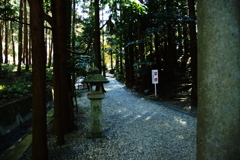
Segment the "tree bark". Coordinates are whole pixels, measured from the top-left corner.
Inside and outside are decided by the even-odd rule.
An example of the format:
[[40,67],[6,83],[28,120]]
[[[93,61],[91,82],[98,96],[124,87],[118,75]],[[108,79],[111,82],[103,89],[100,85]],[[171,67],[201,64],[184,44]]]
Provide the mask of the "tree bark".
[[125,77],[126,81],[125,79],[126,85],[127,87],[131,87],[130,74],[129,58],[129,50],[128,52],[129,48],[130,47],[125,47],[124,51],[125,49],[125,74],[126,72]]
[[46,59],[44,41],[44,32],[43,5],[42,7],[43,1],[41,0],[29,0],[30,5],[31,33],[32,38],[33,64],[33,97],[32,101],[33,105],[33,126],[32,149],[32,159],[37,160],[48,159],[47,142],[47,137],[46,114]]
[[12,48],[13,52],[12,50],[13,58],[13,63],[15,66],[16,62],[16,56],[15,47],[14,34],[13,24],[11,22],[11,28],[12,38],[11,36],[12,40]]
[[[53,36],[50,36],[48,39],[48,68],[50,68],[52,64],[52,51],[53,45],[52,38],[49,38]],[[51,31],[47,32],[51,35],[52,35],[50,32]]]
[[23,0],[20,0],[19,15],[19,26],[18,31],[19,29],[18,36],[18,64],[17,75],[20,76],[22,71],[21,72],[22,68],[21,70],[22,56],[22,26],[23,10]]
[[130,83],[129,87],[133,87],[135,84],[134,68],[133,63],[134,65],[134,52],[135,54],[134,49],[134,45],[130,45],[129,47],[128,45],[129,51],[128,55],[129,53],[129,69]]
[[[167,64],[166,62],[167,66],[167,74],[170,81],[174,80],[173,79],[174,71],[173,55],[174,55],[173,49],[175,46],[173,44],[173,31],[172,24],[173,23],[169,22],[167,24],[167,35],[168,33],[167,40]],[[172,8],[173,2],[173,0],[169,0],[167,1],[166,10],[169,15],[172,11],[171,6]]]
[[239,61],[240,57],[240,49],[239,51],[240,37],[239,27],[240,21],[239,17],[240,9],[240,0],[231,0],[227,1],[223,0],[202,0],[198,2],[198,72],[198,111],[197,134],[197,160],[216,159],[239,159],[240,155],[240,111],[239,107],[240,101],[240,65]]
[[9,22],[7,21],[5,21],[5,49],[4,53],[5,57],[4,63],[7,64],[8,62],[8,47],[9,43],[8,45],[9,41],[9,32],[8,34],[9,30]]
[[95,22],[95,26],[94,41],[94,47],[95,61],[95,65],[99,70],[100,75],[102,73],[101,60],[100,42],[100,31],[99,24],[100,26],[99,21],[99,0],[95,0],[94,3],[95,17],[94,15]]
[[193,19],[189,24],[190,38],[190,47],[191,63],[192,83],[192,87],[191,96],[193,104],[196,104],[197,100],[197,43],[196,30],[195,13],[195,4],[194,0],[188,0],[189,12],[189,16],[192,20]]
[[52,3],[53,23],[54,21],[53,31],[54,53],[54,100],[55,98],[54,104],[55,108],[54,113],[54,124],[53,129],[57,136],[57,144],[60,145],[64,144],[64,134],[69,133],[74,129],[73,116],[72,112],[72,108],[69,102],[69,92],[71,91],[67,67],[68,54],[67,53],[67,43],[69,39],[68,35],[69,31],[67,22],[69,17],[67,16],[68,6],[66,1],[57,0],[53,0]]
[[75,42],[76,38],[75,31],[76,15],[76,0],[73,0],[72,3],[73,7],[72,12],[72,50],[75,50]]
[[28,26],[26,25],[28,21],[27,20],[27,0],[24,0],[24,24],[25,22],[24,29],[24,48],[25,62],[26,66],[25,70],[28,71],[29,71],[29,52],[28,41],[29,43],[28,36]]
[[160,73],[161,67],[161,59],[159,46],[160,44],[159,40],[159,36],[158,33],[155,33],[154,39],[155,53],[155,59],[156,63],[155,68],[159,70]]
[[3,63],[3,55],[2,52],[3,54],[2,50],[3,52],[3,47],[2,43],[3,39],[2,34],[2,25],[0,22],[0,63]]
[[[141,15],[138,15],[137,18],[138,22],[138,26],[137,37],[139,43],[138,44],[138,51],[140,62],[144,62],[145,58],[144,53],[144,44],[142,34],[142,19]],[[145,90],[147,87],[146,75],[142,74],[141,75],[141,89]],[[141,68],[144,69],[145,67],[145,65],[141,64]]]
[[[58,32],[62,30],[62,28],[57,28],[58,26],[59,16],[57,13],[59,9],[57,9],[57,3],[59,3],[60,2],[56,0],[52,0],[52,4],[53,24],[52,29],[53,27],[53,32],[54,52],[54,56],[53,54],[54,61],[53,65],[54,79],[54,118],[53,131],[55,135],[56,133],[57,139],[57,145],[61,145],[64,144],[64,137],[63,128],[63,124],[61,116],[62,112],[61,93],[61,85],[60,66],[60,62],[59,64],[60,58],[60,49],[59,45],[60,45],[58,41],[60,37],[59,36]],[[67,96],[66,94],[63,95]]]

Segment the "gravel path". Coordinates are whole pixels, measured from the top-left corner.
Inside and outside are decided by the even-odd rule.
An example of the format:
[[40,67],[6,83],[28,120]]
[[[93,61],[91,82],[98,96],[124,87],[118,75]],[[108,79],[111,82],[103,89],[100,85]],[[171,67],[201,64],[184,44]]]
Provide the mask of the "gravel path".
[[[81,113],[76,114],[76,124],[79,129],[65,136],[65,145],[57,147],[55,143],[56,137],[49,134],[48,138],[49,158],[51,160],[87,160],[89,159],[100,160],[169,160],[190,159],[192,160],[196,159],[196,117],[191,116],[168,108],[140,97],[135,96],[129,91],[123,88],[123,86],[114,79],[109,77],[110,83],[105,85],[106,92],[105,97],[102,102],[103,108],[103,125],[106,138],[96,139],[86,139],[86,135],[90,128],[90,103],[86,96],[81,97],[79,101],[79,112]],[[21,159],[30,159],[31,147]]]

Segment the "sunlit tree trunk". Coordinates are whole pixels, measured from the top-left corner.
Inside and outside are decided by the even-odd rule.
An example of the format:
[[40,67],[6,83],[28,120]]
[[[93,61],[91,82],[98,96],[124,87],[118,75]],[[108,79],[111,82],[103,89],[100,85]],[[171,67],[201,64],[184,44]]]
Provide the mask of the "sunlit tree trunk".
[[52,64],[52,52],[53,46],[52,37],[51,39],[52,35],[50,31],[47,33],[49,34],[48,43],[48,68],[50,68]]
[[32,50],[31,45],[32,47],[32,41],[30,36],[29,39],[29,65],[33,64],[32,63]]
[[41,0],[29,0],[30,6],[30,23],[32,40],[33,64],[33,102],[32,100],[33,106],[33,126],[32,149],[32,159],[39,160],[48,159],[47,138],[46,114],[46,58],[44,42],[44,32],[43,5],[42,7],[43,1]]

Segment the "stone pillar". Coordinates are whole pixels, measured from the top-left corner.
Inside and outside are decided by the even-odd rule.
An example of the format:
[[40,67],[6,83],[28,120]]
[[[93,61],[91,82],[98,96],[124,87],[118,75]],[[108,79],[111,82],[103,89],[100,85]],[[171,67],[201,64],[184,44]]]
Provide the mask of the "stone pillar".
[[104,137],[104,135],[102,129],[103,128],[102,121],[102,100],[105,96],[105,94],[104,93],[92,94],[94,93],[89,93],[87,96],[89,100],[90,98],[91,104],[91,110],[90,108],[91,116],[91,123],[90,128],[91,126],[91,131],[88,135],[87,137],[90,138],[100,138]]
[[197,134],[197,160],[239,159],[240,157],[240,29],[240,0],[199,0],[197,4],[198,6],[198,86],[198,91],[199,95],[198,100],[198,111]]

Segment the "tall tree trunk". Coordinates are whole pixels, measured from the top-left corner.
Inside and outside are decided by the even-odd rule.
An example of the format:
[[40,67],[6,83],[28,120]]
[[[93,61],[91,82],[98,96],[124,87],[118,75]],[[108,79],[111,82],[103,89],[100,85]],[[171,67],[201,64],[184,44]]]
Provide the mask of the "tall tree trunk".
[[23,13],[23,0],[20,0],[19,15],[19,22],[20,20],[18,31],[19,29],[18,36],[18,64],[17,75],[20,76],[21,74],[21,72],[22,68],[21,70],[22,56],[22,25],[21,21],[22,23]]
[[44,21],[43,17],[44,13],[42,3],[43,5],[43,0],[29,0],[30,5],[31,33],[32,38],[33,62],[33,101],[32,99],[33,107],[33,126],[32,149],[32,159],[39,160],[48,159],[47,141],[47,137],[46,114],[46,58],[44,42]]
[[[120,35],[120,65],[119,63],[120,67],[120,74],[123,75],[123,49],[122,51],[123,43],[123,37],[124,36]],[[120,0],[120,24],[122,24],[122,20],[123,12],[121,8],[122,8],[122,0]]]
[[57,135],[57,144],[61,146],[64,142],[64,133],[70,133],[74,128],[72,108],[69,102],[69,93],[71,90],[69,80],[69,75],[67,69],[67,62],[68,58],[67,49],[67,43],[69,39],[68,34],[70,30],[67,23],[69,19],[67,11],[69,11],[67,7],[68,7],[68,2],[59,0],[52,0],[52,9],[54,25],[53,28],[54,53],[54,93],[55,99],[54,104],[55,108],[54,119],[54,125],[53,129]]
[[12,40],[12,48],[13,52],[12,50],[13,58],[13,63],[15,66],[16,62],[16,56],[15,47],[14,34],[13,24],[11,22],[11,28],[12,38],[11,36]]
[[183,24],[183,34],[184,42],[183,43],[184,51],[183,55],[184,53],[183,60],[187,62],[189,57],[189,46],[188,31],[188,27],[187,23],[183,23],[182,26]]
[[[138,21],[138,29],[137,38],[139,42],[138,45],[138,53],[140,57],[138,58],[140,58],[140,62],[144,62],[145,58],[144,53],[144,44],[142,34],[142,22],[141,15],[138,15],[137,19]],[[142,74],[141,75],[141,81],[142,79],[141,87],[144,91],[147,87],[146,75]],[[142,64],[141,67],[143,70],[145,67],[145,65]]]
[[5,54],[5,59],[4,63],[6,63],[7,65],[8,61],[8,49],[9,43],[8,45],[9,41],[9,32],[8,34],[9,30],[9,21],[5,21],[5,49],[4,56]]
[[197,160],[216,159],[223,159],[234,160],[239,159],[240,155],[240,110],[239,106],[240,102],[240,62],[239,64],[240,54],[239,46],[240,42],[240,35],[239,28],[240,20],[239,16],[240,10],[240,0],[231,0],[227,1],[223,0],[200,0],[198,3],[198,60],[198,105],[197,138]]
[[164,85],[162,84],[163,80],[162,82],[161,71],[162,66],[161,59],[160,49],[159,47],[160,43],[159,38],[160,38],[157,32],[156,31],[154,38],[155,55],[155,64],[154,69],[157,69],[160,76],[159,77],[159,85],[157,85],[157,91],[161,91],[160,89],[161,85]]
[[159,47],[160,43],[159,41],[159,37],[158,33],[155,33],[154,41],[155,51],[155,57],[156,63],[155,68],[159,70],[160,73],[161,67],[161,62],[160,51]]
[[128,45],[129,51],[128,55],[129,53],[129,69],[130,83],[129,87],[133,87],[135,84],[134,68],[133,63],[134,65],[134,52],[135,54],[134,49],[134,45],[130,45],[129,47]]
[[[62,114],[62,106],[63,104],[61,102],[61,85],[60,66],[60,62],[59,64],[60,58],[60,49],[58,39],[59,41],[60,35],[57,33],[62,30],[62,28],[58,28],[59,18],[57,12],[60,9],[57,9],[57,4],[60,2],[56,0],[52,0],[51,3],[52,2],[51,7],[52,5],[53,23],[53,27],[52,25],[53,30],[53,34],[54,50],[54,58],[53,67],[54,77],[53,75],[54,83],[54,117],[53,132],[56,134],[57,138],[57,145],[61,145],[64,144],[63,122],[61,114]],[[66,94],[63,95],[67,96]],[[66,38],[65,36],[64,39]]]
[[111,69],[113,72],[113,54],[111,49],[110,51],[110,59]]
[[2,25],[0,22],[0,63],[3,63],[3,55],[2,52],[3,54],[2,50],[3,52],[3,47],[2,43],[3,39],[2,32]]
[[120,74],[123,75],[123,50],[121,45],[120,47],[120,64],[119,62],[120,68]]
[[29,65],[33,64],[32,63],[32,50],[31,45],[32,47],[32,41],[30,36],[29,39]]
[[95,61],[95,65],[99,70],[100,75],[102,73],[101,60],[100,42],[100,31],[99,24],[100,26],[99,21],[99,0],[95,0],[94,3],[95,17],[94,15],[95,22],[94,26],[95,30],[94,37],[94,45]]
[[28,44],[29,40],[28,39],[28,26],[26,25],[27,23],[27,0],[24,0],[24,24],[25,22],[24,29],[24,53],[26,60],[25,58],[26,67],[26,71],[29,71],[29,54],[28,50],[29,52]]
[[141,17],[139,14],[137,20],[138,18],[138,31],[137,35],[138,37],[137,38],[139,42],[138,45],[138,50],[140,58],[140,62],[143,62],[145,60],[144,53],[144,45],[142,37],[142,26]]
[[[104,44],[105,46],[104,35],[104,28],[102,31],[102,58],[103,64],[102,62],[103,66],[103,76],[107,77],[106,76],[106,71],[105,58],[105,48]],[[104,15],[102,11],[102,20],[104,17]]]
[[167,74],[170,79],[171,81],[173,77],[173,67],[174,69],[173,64],[173,49],[172,30],[171,24],[168,24],[167,30],[168,30],[167,46]]
[[[168,43],[167,48],[167,74],[170,81],[174,79],[172,79],[173,77],[174,71],[173,56],[174,52],[173,54],[173,46],[174,48],[173,41],[173,31],[171,22],[168,22],[167,27],[167,35],[168,33],[167,40],[167,45]],[[173,0],[168,0],[167,2],[166,9],[168,14],[170,14],[172,12],[172,8],[171,10]]]
[[126,74],[125,77],[126,81],[125,79],[126,85],[127,87],[131,87],[130,73],[129,58],[129,50],[128,52],[129,48],[130,47],[125,47],[125,70]]
[[183,49],[182,40],[183,39],[182,34],[183,36],[182,31],[182,27],[181,23],[178,23],[177,27],[178,25],[178,52],[182,57],[183,53]]
[[75,42],[76,38],[75,31],[76,15],[76,0],[72,0],[73,2],[72,3],[73,7],[72,12],[72,50],[75,50]]
[[[73,88],[75,84],[72,84],[71,73],[69,72],[72,72],[69,68],[67,64],[67,62],[70,58],[70,52],[65,52],[66,61],[66,65],[65,70],[66,68],[66,73],[62,72],[64,73],[61,75],[66,77],[66,88],[68,91],[68,106],[65,108],[64,112],[65,114],[63,115],[66,121],[65,126],[67,126],[65,132],[65,133],[69,133],[72,132],[75,127],[74,120],[73,104],[73,100],[72,96],[74,95],[73,90],[74,90]],[[71,40],[72,40],[70,35],[71,33],[71,24],[72,2],[73,1],[70,0],[66,1],[66,20],[67,28],[66,26],[67,34],[66,32],[67,42],[66,47],[69,48],[71,48]],[[68,76],[65,76],[66,75]]]
[[[52,52],[53,44],[52,39],[51,37],[50,39],[51,35],[48,40],[48,68],[50,68],[52,64]],[[50,30],[49,33],[50,35]]]
[[195,105],[197,101],[197,43],[196,30],[195,13],[195,5],[194,0],[188,0],[189,12],[189,17],[194,20],[189,23],[190,35],[190,51],[191,59],[192,77],[192,90],[191,95],[192,101]]
[[115,67],[117,74],[119,71],[119,54],[117,52],[115,60],[115,64],[114,69]]

